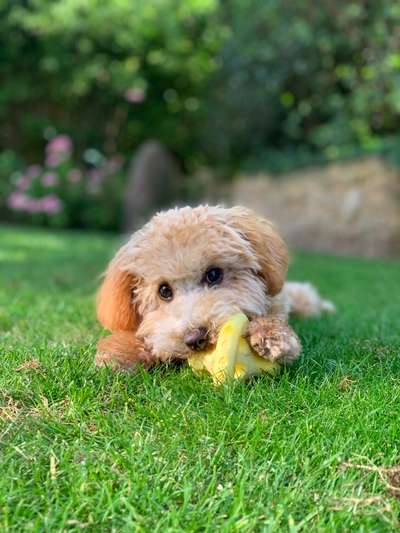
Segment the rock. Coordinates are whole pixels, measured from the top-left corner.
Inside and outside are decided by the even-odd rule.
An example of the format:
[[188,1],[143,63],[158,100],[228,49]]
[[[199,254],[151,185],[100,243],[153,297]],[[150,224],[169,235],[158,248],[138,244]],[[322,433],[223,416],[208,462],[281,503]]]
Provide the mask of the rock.
[[132,232],[148,220],[152,214],[161,209],[169,207],[180,199],[183,187],[184,177],[176,160],[166,147],[158,141],[151,140],[142,144],[138,149],[132,161],[129,173],[128,184],[124,196],[124,209],[123,229],[127,232]]
[[233,183],[232,202],[250,207],[275,222],[290,246],[301,249],[370,256],[400,256],[400,172],[378,158],[374,157],[352,162],[333,163],[323,167],[292,173],[288,175],[276,177],[269,175],[243,176]]

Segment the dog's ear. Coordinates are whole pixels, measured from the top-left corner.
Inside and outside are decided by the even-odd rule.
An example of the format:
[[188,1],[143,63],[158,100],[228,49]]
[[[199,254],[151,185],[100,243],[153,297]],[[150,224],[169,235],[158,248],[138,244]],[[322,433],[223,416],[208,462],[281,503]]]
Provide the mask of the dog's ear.
[[256,255],[260,266],[260,270],[259,274],[264,281],[269,295],[273,296],[279,293],[283,287],[288,267],[288,251],[284,242],[270,222],[258,216],[251,210],[241,207],[233,207],[228,210],[228,224],[242,235],[251,245]]
[[109,266],[97,295],[97,315],[98,319],[103,326],[113,332],[120,331],[136,331],[139,324],[139,317],[133,303],[133,290],[138,281],[132,273],[122,270],[112,261]]

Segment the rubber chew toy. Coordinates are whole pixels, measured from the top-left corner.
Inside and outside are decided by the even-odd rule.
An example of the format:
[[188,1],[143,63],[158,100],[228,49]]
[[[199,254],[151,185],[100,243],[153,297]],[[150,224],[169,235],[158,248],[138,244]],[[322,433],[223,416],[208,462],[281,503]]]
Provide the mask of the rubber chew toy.
[[245,338],[243,337],[248,323],[247,317],[243,313],[239,313],[232,316],[221,328],[215,348],[197,353],[191,356],[187,361],[195,373],[199,373],[208,372],[212,377],[215,384],[220,384],[227,380],[234,379],[244,379],[265,372],[275,375],[280,369],[279,364],[272,362],[257,355],[252,349]]

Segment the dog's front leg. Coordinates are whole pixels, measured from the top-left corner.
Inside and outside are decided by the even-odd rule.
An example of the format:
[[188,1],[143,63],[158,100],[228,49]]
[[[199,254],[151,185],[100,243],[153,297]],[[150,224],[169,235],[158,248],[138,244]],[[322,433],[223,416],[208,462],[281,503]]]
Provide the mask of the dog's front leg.
[[299,356],[301,349],[301,344],[297,335],[284,319],[273,317],[258,317],[250,322],[247,333],[249,342],[252,347],[259,355],[272,361],[286,364],[290,364]]
[[148,368],[156,364],[157,360],[143,342],[138,339],[133,332],[124,331],[120,331],[99,340],[97,347],[97,352],[95,358],[95,362],[97,366],[109,366],[116,370],[132,370],[139,365]]

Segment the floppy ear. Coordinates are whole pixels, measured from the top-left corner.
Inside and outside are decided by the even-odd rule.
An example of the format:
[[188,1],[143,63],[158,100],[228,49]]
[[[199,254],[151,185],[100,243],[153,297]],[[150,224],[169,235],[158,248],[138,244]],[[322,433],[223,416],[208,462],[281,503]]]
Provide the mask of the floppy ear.
[[248,209],[240,207],[234,207],[228,210],[228,224],[241,234],[251,245],[257,257],[260,267],[259,274],[264,281],[269,295],[274,296],[280,292],[284,283],[288,266],[288,251],[284,242],[270,222],[258,216],[252,211]]
[[139,323],[139,317],[132,300],[132,293],[133,289],[137,283],[135,276],[131,273],[120,269],[114,260],[112,261],[108,268],[103,282],[97,294],[97,315],[98,319],[103,326],[113,332],[120,331],[135,331]]

